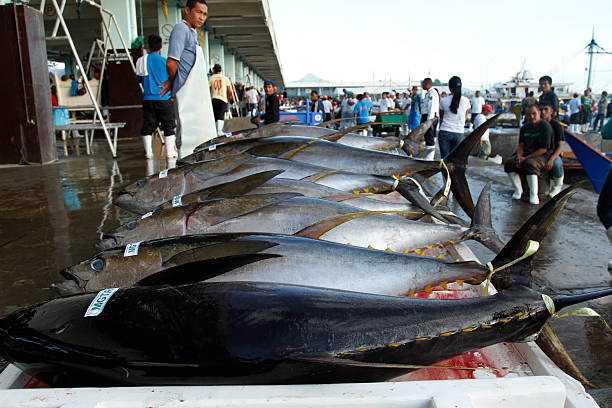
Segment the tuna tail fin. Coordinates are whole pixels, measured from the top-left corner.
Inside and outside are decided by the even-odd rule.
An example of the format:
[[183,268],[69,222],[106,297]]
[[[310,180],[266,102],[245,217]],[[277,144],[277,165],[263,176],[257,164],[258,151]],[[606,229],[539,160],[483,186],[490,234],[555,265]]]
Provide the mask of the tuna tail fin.
[[[541,242],[544,238],[559,212],[560,212],[579,184],[574,184],[564,190],[541,206],[520,228],[491,262],[494,269],[498,268],[511,262],[521,257],[524,253],[529,241]],[[530,256],[511,266],[492,275],[492,282],[498,290],[507,288],[515,284],[520,284],[526,286],[530,286],[532,279],[531,275],[533,256]]]
[[450,174],[451,182],[451,189],[456,199],[462,208],[471,219],[474,215],[474,206],[471,194],[468,185],[465,174],[469,154],[480,140],[482,136],[487,130],[498,118],[499,114],[490,118],[484,123],[476,129],[469,135],[463,139],[461,143],[443,159],[447,166]]
[[413,179],[404,179],[399,181],[395,189],[398,192],[405,198],[428,214],[437,219],[446,223],[449,221],[435,209],[429,201],[421,191],[421,186]]
[[416,156],[419,152],[419,143],[422,138],[427,131],[433,124],[434,120],[430,119],[423,123],[413,130],[403,139],[404,143],[402,146],[402,150],[409,155]]
[[504,246],[503,242],[499,239],[492,226],[491,217],[490,192],[491,184],[489,181],[483,188],[479,197],[466,238],[473,239],[477,241],[495,253],[499,252]]

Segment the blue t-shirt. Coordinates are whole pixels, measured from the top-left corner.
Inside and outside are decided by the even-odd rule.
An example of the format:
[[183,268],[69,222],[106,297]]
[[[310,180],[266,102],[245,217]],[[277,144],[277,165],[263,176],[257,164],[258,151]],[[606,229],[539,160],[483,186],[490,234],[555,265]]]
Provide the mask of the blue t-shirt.
[[365,124],[370,122],[369,113],[369,106],[368,102],[364,101],[361,101],[356,104],[354,108],[353,113],[358,115],[357,116],[356,121],[358,125]]
[[199,44],[196,31],[188,26],[184,20],[175,25],[171,33],[169,40],[168,57],[178,61],[178,69],[172,90],[174,94],[183,86],[196,60],[196,48]]
[[168,79],[166,67],[166,58],[156,53],[150,53],[147,57],[147,68],[148,76],[143,77],[139,77],[142,81],[144,92],[144,100],[168,100],[171,96],[170,92],[162,97],[159,96],[160,89],[159,86]]

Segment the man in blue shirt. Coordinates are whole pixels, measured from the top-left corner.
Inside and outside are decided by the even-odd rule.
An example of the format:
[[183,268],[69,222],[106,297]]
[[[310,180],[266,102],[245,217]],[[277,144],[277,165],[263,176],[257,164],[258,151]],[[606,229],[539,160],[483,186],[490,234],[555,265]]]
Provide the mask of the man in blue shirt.
[[153,158],[152,143],[152,134],[160,123],[165,136],[166,142],[167,157],[174,159],[177,155],[175,147],[175,121],[173,101],[170,92],[162,96],[159,95],[159,86],[163,83],[168,80],[166,69],[166,59],[159,54],[162,47],[162,40],[160,36],[156,35],[148,36],[149,54],[142,57],[137,61],[137,74],[143,86],[144,97],[143,100],[143,125],[141,131],[145,152],[145,157],[149,159]]
[[361,125],[365,124],[370,123],[370,117],[369,112],[370,106],[368,102],[364,100],[363,94],[358,94],[357,97],[358,102],[355,106],[353,111],[355,120],[357,125]]

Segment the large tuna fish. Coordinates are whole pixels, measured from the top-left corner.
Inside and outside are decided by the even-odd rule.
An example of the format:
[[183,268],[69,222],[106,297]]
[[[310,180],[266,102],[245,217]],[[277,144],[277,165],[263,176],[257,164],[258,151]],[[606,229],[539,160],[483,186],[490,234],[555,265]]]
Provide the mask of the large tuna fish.
[[[479,283],[488,272],[488,268],[473,262],[452,262],[436,258],[374,250],[299,237],[273,234],[253,234],[241,233],[198,235],[168,238],[140,243],[137,254],[126,257],[124,247],[107,250],[61,272],[67,281],[54,285],[53,289],[61,295],[95,291],[110,287],[126,287],[144,279],[148,284],[171,283],[188,283],[202,280],[221,281],[258,281],[307,285],[387,295],[405,295],[436,285],[458,280]],[[530,240],[541,242],[552,222],[569,197],[572,186],[547,202],[524,224],[492,263],[495,268],[519,258]],[[512,267],[514,271],[531,270],[531,257]],[[452,251],[453,246],[446,246],[444,252]],[[494,284],[500,279],[501,275],[495,275]],[[442,252],[442,248],[436,247],[436,252]]]
[[[514,342],[532,339],[541,329],[553,312],[539,293],[523,286],[513,286],[492,296],[455,300],[436,300],[377,295],[304,286],[246,282],[204,282],[178,286],[153,286],[103,291],[53,300],[15,313],[0,321],[0,355],[30,375],[51,385],[68,386],[150,386],[173,385],[334,383],[380,381],[395,377],[413,369],[413,365],[429,365],[462,353],[500,342]],[[612,289],[588,294],[553,298],[555,310],[611,294]]]
[[[303,236],[318,238],[330,241],[380,249],[389,249],[402,252],[416,249],[440,242],[459,241],[467,239],[476,239],[497,253],[503,246],[488,223],[484,229],[479,219],[488,219],[475,215],[473,229],[457,225],[424,223],[376,212],[368,212],[342,203],[300,196],[292,193],[261,194],[207,201],[173,208],[154,213],[149,217],[133,220],[104,235],[104,239],[95,246],[101,250],[136,242],[174,236],[208,233],[229,232],[259,232],[291,234],[299,233]],[[486,214],[490,214],[488,198]]]

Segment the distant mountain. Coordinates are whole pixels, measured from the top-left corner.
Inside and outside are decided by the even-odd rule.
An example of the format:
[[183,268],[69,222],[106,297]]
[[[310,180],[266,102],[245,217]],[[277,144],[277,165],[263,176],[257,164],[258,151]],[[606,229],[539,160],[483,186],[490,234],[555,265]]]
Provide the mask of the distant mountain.
[[306,75],[301,79],[294,82],[329,82],[329,81],[322,79],[311,73],[309,73]]

